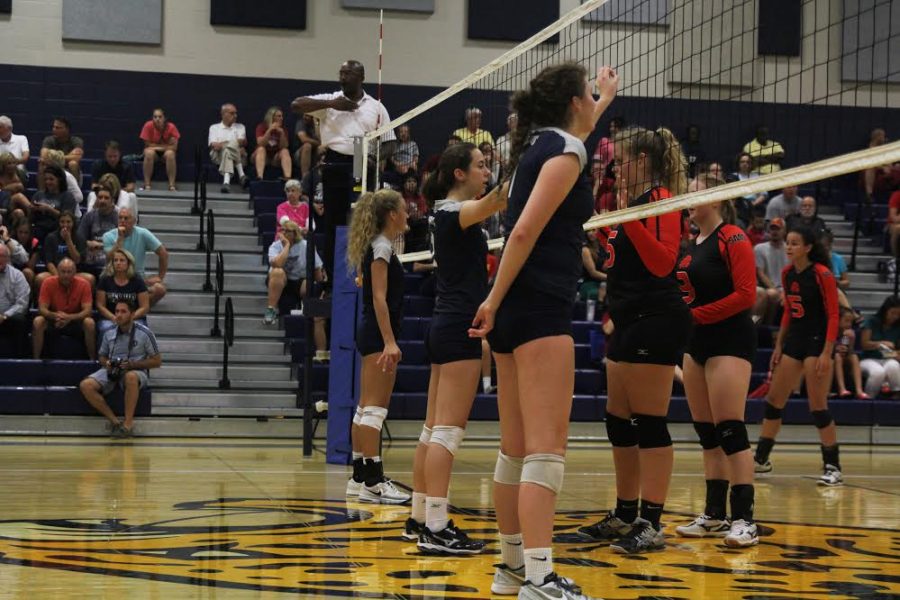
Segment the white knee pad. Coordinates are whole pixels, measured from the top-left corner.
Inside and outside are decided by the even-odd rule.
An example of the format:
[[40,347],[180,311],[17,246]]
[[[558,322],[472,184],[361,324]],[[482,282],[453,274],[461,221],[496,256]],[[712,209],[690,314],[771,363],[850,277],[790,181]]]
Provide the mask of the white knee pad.
[[381,431],[383,423],[386,418],[389,410],[386,408],[375,406],[368,406],[363,408],[362,416],[360,421],[360,425],[370,427],[375,429]]
[[551,454],[532,454],[525,457],[521,477],[521,483],[529,482],[541,486],[558,494],[562,488],[565,466],[565,458],[559,455]]
[[518,485],[521,479],[523,468],[523,458],[519,457],[513,457],[506,455],[502,452],[499,452],[495,468],[494,477],[494,481],[498,483],[510,485]]
[[455,426],[443,426],[437,425],[432,428],[430,443],[435,444],[439,444],[448,450],[454,457],[465,435],[465,429]]
[[419,442],[423,444],[429,444],[432,434],[432,429],[424,425],[421,434],[420,432]]
[[353,425],[360,426],[363,413],[363,407],[357,406],[354,416],[352,420]]

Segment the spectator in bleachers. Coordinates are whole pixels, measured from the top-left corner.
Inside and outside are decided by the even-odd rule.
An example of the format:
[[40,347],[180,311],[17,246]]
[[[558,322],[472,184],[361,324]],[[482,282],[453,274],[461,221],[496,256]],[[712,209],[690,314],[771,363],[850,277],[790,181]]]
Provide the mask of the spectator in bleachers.
[[897,350],[900,345],[900,299],[895,296],[889,296],[884,301],[876,314],[865,321],[861,335],[861,361],[860,366],[865,380],[865,393],[874,398],[884,391],[891,393],[895,399],[900,397],[900,367]]
[[8,246],[12,254],[11,258],[12,264],[24,274],[30,287],[34,281],[36,264],[40,254],[40,245],[38,240],[33,236],[31,223],[24,217],[14,222],[12,228],[13,232]]
[[453,135],[459,137],[461,141],[472,143],[478,147],[482,142],[487,141],[493,145],[494,139],[490,132],[481,128],[482,112],[479,108],[475,107],[466,108],[465,115],[466,126],[453,131]]
[[99,187],[102,177],[107,174],[111,174],[115,175],[121,186],[124,191],[131,193],[135,192],[136,180],[132,164],[121,160],[121,150],[119,142],[114,140],[110,140],[105,143],[104,158],[95,161],[92,168],[92,191],[96,192]]
[[[268,278],[268,304],[264,317],[265,324],[269,325],[274,324],[277,318],[279,300],[285,289],[295,290],[300,300],[313,290],[307,279],[307,243],[298,224],[288,220],[283,226],[282,232],[269,248],[268,252],[270,267]],[[327,343],[324,318],[315,317],[314,322],[314,337],[317,359],[321,360],[327,350]],[[323,282],[322,261],[316,252],[314,276],[316,282]]]
[[26,353],[26,331],[25,318],[28,312],[31,293],[29,283],[22,272],[11,264],[11,251],[9,244],[11,239],[5,227],[0,227],[0,235],[3,243],[0,243],[0,336],[7,350],[2,353],[11,358],[23,358]]
[[[324,227],[324,188],[322,180],[322,163],[324,159],[324,155],[319,155],[317,163],[303,177],[301,181],[301,202],[307,202],[310,197],[313,199],[313,208],[314,210],[312,223],[307,223],[307,227],[311,227],[313,230]],[[315,210],[318,202],[319,210]]]
[[511,147],[511,133],[518,127],[518,116],[516,112],[511,112],[506,119],[507,128],[507,132],[497,138],[495,148],[498,159],[502,169],[508,161]]
[[[439,152],[428,157],[421,170],[421,176],[422,180],[426,180],[429,174],[437,169],[442,152]],[[461,138],[454,134],[452,134],[448,137],[445,149],[455,144],[462,142]]]
[[[48,234],[43,243],[43,258],[47,271],[36,276],[35,283],[35,294],[38,295],[44,281],[48,278],[59,274],[58,266],[62,260],[68,258],[79,268],[86,251],[85,239],[76,231],[74,215],[70,212],[63,210],[58,221],[58,229]],[[75,275],[88,282],[92,289],[96,282],[95,276],[88,272],[79,272]]]
[[158,162],[164,162],[168,181],[169,191],[176,191],[175,185],[177,172],[176,154],[180,137],[180,132],[175,124],[167,120],[164,110],[160,108],[154,108],[151,119],[143,125],[139,138],[144,142],[143,164],[144,190],[150,190],[155,166]]
[[[101,368],[80,382],[79,388],[86,400],[110,422],[113,436],[124,438],[130,437],[133,433],[134,419],[139,393],[149,382],[149,370],[161,367],[162,359],[155,336],[147,326],[134,321],[134,307],[126,301],[120,301],[115,306],[116,328],[107,330],[101,340],[100,359]],[[125,396],[124,420],[120,420],[110,408],[105,399],[117,387],[123,388]]]
[[773,140],[769,139],[769,129],[766,125],[761,125],[757,128],[756,137],[744,145],[742,151],[750,155],[753,159],[753,170],[759,174],[764,175],[780,171],[785,152],[781,144]]
[[751,217],[749,225],[745,230],[750,241],[753,247],[766,241],[767,237],[765,215],[765,208],[761,206],[754,206],[751,213]]
[[724,169],[720,163],[716,162],[711,162],[703,168],[703,173],[712,179],[720,181],[724,183],[726,175]]
[[687,160],[688,176],[690,178],[696,177],[700,169],[700,166],[706,164],[706,155],[704,150],[700,141],[700,127],[694,123],[687,126],[686,137],[681,142],[683,152]]
[[776,311],[782,303],[784,297],[781,274],[783,270],[790,262],[787,256],[784,241],[786,235],[784,219],[776,217],[768,224],[769,240],[754,247],[758,282],[756,303],[753,310],[753,314],[766,324],[771,324],[774,320]]
[[[900,163],[887,164],[865,170],[862,174],[862,182],[867,198],[871,201],[874,195],[891,191],[900,187]],[[871,131],[868,147],[873,148],[883,145],[888,142],[887,136],[885,130],[880,128],[876,128]]]
[[607,170],[610,164],[614,162],[614,144],[613,139],[618,131],[624,128],[626,123],[623,117],[619,116],[615,116],[610,120],[608,136],[601,137],[594,151],[592,159],[592,178],[594,182],[595,190],[595,198],[599,196],[596,187],[604,174]]
[[127,302],[133,309],[132,319],[146,324],[145,318],[150,309],[150,295],[144,280],[136,274],[134,257],[126,249],[114,249],[97,286],[96,297],[96,307],[102,319],[96,324],[101,337],[108,331],[116,326],[115,307],[120,302]]
[[285,184],[284,188],[286,200],[278,205],[276,209],[276,236],[281,233],[283,223],[285,219],[298,225],[304,236],[309,226],[309,207],[307,202],[302,200],[302,189],[301,182],[294,179],[290,179]]
[[92,317],[93,300],[89,283],[82,278],[76,276],[76,265],[70,258],[63,258],[57,266],[58,274],[47,278],[41,286],[38,305],[40,314],[34,318],[32,332],[33,356],[36,360],[42,357],[45,337],[56,337],[61,335],[83,339],[88,356],[92,360],[96,360],[96,336],[95,323]]
[[890,239],[890,244],[892,251],[892,256],[897,257],[900,250],[900,245],[897,240],[900,240],[900,190],[893,192],[889,198],[887,222],[885,227]]
[[35,193],[31,203],[31,215],[35,236],[42,241],[48,233],[57,229],[59,216],[63,212],[69,212],[75,214],[77,203],[73,195],[69,190],[64,170],[53,164],[47,164],[44,168],[44,189]]
[[404,236],[404,247],[407,251],[412,252],[428,249],[428,209],[426,201],[419,189],[419,181],[415,173],[410,171],[404,176],[401,194],[406,204],[408,216],[408,229]]
[[[71,135],[71,123],[64,117],[55,117],[52,124],[52,133],[43,139],[40,155],[42,160],[48,151],[53,150],[61,151],[63,155],[64,169],[70,172],[80,181],[81,176],[80,163],[84,155],[84,141],[79,137]],[[39,161],[38,187],[43,190],[44,182],[42,175],[44,170],[43,161]]]
[[834,234],[829,228],[824,228],[822,236],[822,242],[824,247],[829,253],[831,258],[832,272],[835,278],[838,288],[839,296],[850,287],[850,282],[848,268],[844,257],[833,249]]
[[288,149],[289,141],[288,135],[284,127],[284,113],[280,107],[272,106],[267,111],[263,121],[257,125],[255,132],[257,147],[252,155],[258,178],[263,179],[266,165],[280,166],[282,170],[282,179],[287,180],[291,179],[292,165],[290,153]]
[[87,213],[94,209],[99,189],[106,189],[114,200],[115,209],[128,208],[137,216],[139,215],[138,210],[137,195],[133,192],[129,192],[121,188],[119,180],[115,174],[111,173],[103,174],[94,190],[89,193],[87,201]]
[[[764,205],[768,199],[768,194],[766,191],[741,197],[735,203],[738,219],[743,221],[743,225],[746,227],[751,219],[754,209],[759,206]],[[730,182],[743,181],[759,177],[759,173],[753,171],[753,161],[752,157],[749,153],[743,152],[737,156],[737,170],[726,177],[726,181]]]
[[598,304],[602,304],[605,299],[607,274],[601,270],[604,258],[601,254],[599,242],[596,236],[586,232],[584,242],[582,246],[582,275],[579,290],[579,294],[582,300],[588,303],[588,320],[593,321],[594,310]]
[[418,144],[411,139],[411,134],[409,125],[405,124],[399,126],[396,131],[397,139],[396,148],[391,158],[394,168],[399,174],[404,175],[410,171],[417,172],[420,154]]
[[[117,229],[106,232],[103,237],[104,250],[108,257],[114,249],[124,249],[130,252],[134,258],[136,274],[144,280],[150,294],[150,302],[152,307],[165,296],[167,291],[164,281],[168,268],[168,253],[165,247],[150,230],[136,225],[136,220],[132,211],[126,208],[118,210],[118,225]],[[145,256],[147,252],[152,252],[158,255],[158,275],[148,277],[144,269]]]
[[835,363],[834,367],[835,381],[840,399],[854,396],[847,388],[845,380],[845,371],[849,369],[853,379],[856,396],[861,399],[867,399],[871,397],[863,390],[862,379],[859,357],[855,349],[856,333],[853,328],[854,314],[852,310],[842,307],[840,311],[839,332],[835,348]]
[[[313,211],[311,220],[309,224],[312,231],[321,231],[324,227],[325,211],[324,200],[321,194],[317,191],[312,202]],[[318,190],[321,190],[321,183],[317,189]]]
[[81,213],[81,205],[84,200],[83,192],[81,189],[79,181],[74,175],[65,169],[65,160],[62,152],[57,150],[50,150],[39,160],[46,165],[52,165],[58,167],[64,174],[66,181],[67,189],[72,195],[75,201],[75,205],[74,214],[76,219],[80,219]]
[[208,134],[208,144],[211,161],[216,165],[223,178],[222,193],[229,193],[232,175],[237,175],[242,186],[246,184],[247,179],[243,168],[247,161],[247,138],[245,126],[237,121],[237,107],[233,104],[227,103],[221,106],[221,121],[210,126]]
[[489,190],[500,182],[501,170],[500,161],[496,158],[493,145],[489,142],[482,142],[478,147],[484,158],[486,167],[491,173],[486,189]]
[[85,241],[85,251],[83,255],[82,268],[98,277],[108,261],[103,246],[103,236],[106,232],[116,229],[118,225],[118,213],[116,208],[113,204],[114,190],[110,182],[117,178],[113,173],[108,173],[102,177],[110,179],[104,182],[92,196],[94,198],[93,207],[84,216],[79,223],[78,232]]
[[0,153],[0,223],[11,224],[19,218],[24,217],[26,212],[30,209],[30,203],[25,195],[25,187],[17,169],[17,161],[11,153]]
[[320,156],[324,153],[324,149],[321,144],[321,139],[315,119],[309,115],[304,114],[298,116],[295,126],[295,135],[299,143],[299,146],[295,154],[294,158],[299,168],[302,179],[318,161]]
[[800,204],[800,199],[797,194],[798,190],[798,186],[788,186],[782,189],[782,193],[773,197],[768,203],[766,209],[766,220],[770,221],[776,218],[786,219],[791,215],[799,212]]
[[827,227],[825,221],[817,214],[817,204],[815,198],[811,196],[805,196],[800,200],[799,205],[798,212],[790,215],[785,218],[788,231],[791,231],[799,227],[805,227],[811,230],[815,236],[817,240],[821,240]]
[[30,156],[30,150],[27,137],[23,135],[17,135],[13,133],[13,122],[8,116],[4,115],[0,117],[0,155],[7,153],[11,154],[16,158],[17,169],[21,179],[27,179],[27,172],[25,166]]
[[601,214],[613,211],[617,209],[617,203],[618,189],[617,182],[620,170],[620,166],[613,161],[608,163],[603,173],[600,181],[594,183],[594,209],[597,214]]

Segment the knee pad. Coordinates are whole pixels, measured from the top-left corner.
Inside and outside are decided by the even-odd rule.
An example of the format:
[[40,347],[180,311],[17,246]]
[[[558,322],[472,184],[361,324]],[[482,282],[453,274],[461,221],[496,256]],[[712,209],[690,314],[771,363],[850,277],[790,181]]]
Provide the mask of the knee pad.
[[558,494],[562,488],[565,466],[565,458],[559,455],[551,454],[532,454],[524,457],[521,479],[522,484],[526,482],[538,485]]
[[664,416],[642,415],[635,414],[633,416],[637,424],[638,446],[643,449],[661,448],[672,446],[672,441],[667,426],[667,418]]
[[375,429],[381,431],[383,423],[387,416],[388,412],[387,408],[375,406],[369,406],[363,408],[362,416],[360,422],[360,426],[367,426]]
[[822,429],[829,426],[833,423],[833,419],[832,415],[829,410],[825,410],[811,411],[811,415],[815,425],[818,429]]
[[450,454],[454,456],[460,445],[465,434],[465,429],[455,426],[434,426],[432,429],[430,444],[438,444],[444,447]]
[[360,426],[363,413],[363,407],[357,406],[354,416],[352,420],[353,425]]
[[517,485],[521,482],[523,467],[523,458],[519,457],[513,457],[506,455],[502,452],[499,452],[495,468],[494,477],[494,481],[498,483],[510,485]]
[[745,425],[742,421],[734,420],[723,421],[715,425],[715,434],[719,444],[726,455],[732,455],[742,451],[750,449],[750,445],[747,430]]
[[430,441],[432,433],[432,429],[427,427],[428,426],[423,426],[422,432],[420,433],[419,442],[423,444],[428,444]]
[[716,426],[708,422],[700,422],[694,421],[693,426],[699,438],[699,443],[704,450],[710,450],[714,449],[720,445],[716,433]]
[[607,412],[605,419],[608,438],[613,447],[630,447],[638,444],[637,429],[631,419],[627,419],[619,417]]
[[764,419],[774,420],[778,420],[782,419],[783,409],[776,407],[767,401],[765,406],[764,415]]

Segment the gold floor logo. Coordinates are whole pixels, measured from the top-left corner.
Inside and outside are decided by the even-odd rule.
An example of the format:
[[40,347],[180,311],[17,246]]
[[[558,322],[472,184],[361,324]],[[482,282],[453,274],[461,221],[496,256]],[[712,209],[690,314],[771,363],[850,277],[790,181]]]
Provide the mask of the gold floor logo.
[[[48,520],[0,522],[0,563],[111,576],[131,577],[226,589],[245,589],[333,597],[395,598],[488,598],[493,565],[498,563],[493,517],[489,512],[457,510],[452,518],[475,537],[489,541],[487,553],[476,557],[454,558],[424,556],[399,536],[409,509],[313,500],[225,499],[177,504],[186,517],[144,525],[127,520],[93,521]],[[605,544],[586,543],[575,534],[578,527],[603,518],[601,512],[570,512],[557,515],[554,559],[562,573],[574,577],[588,594],[621,598],[809,598],[832,597],[887,600],[900,597],[900,539],[894,531],[776,523],[755,549],[727,550],[716,540],[683,540],[669,536],[667,551],[627,558],[611,553]],[[668,514],[669,526],[684,519]]]

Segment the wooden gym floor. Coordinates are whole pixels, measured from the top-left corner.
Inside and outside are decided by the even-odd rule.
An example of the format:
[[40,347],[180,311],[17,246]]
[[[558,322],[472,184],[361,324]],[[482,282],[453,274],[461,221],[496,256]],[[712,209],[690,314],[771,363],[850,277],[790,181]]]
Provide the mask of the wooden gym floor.
[[[325,464],[322,453],[304,461],[296,444],[258,440],[182,440],[141,438],[126,443],[95,438],[16,438],[0,438],[0,598],[151,598],[488,598],[492,564],[498,562],[491,511],[491,483],[496,446],[476,442],[465,444],[457,459],[451,494],[456,523],[491,542],[485,555],[460,559],[424,556],[398,536],[409,509],[345,503],[343,495],[348,469]],[[576,579],[588,594],[617,599],[660,598],[744,598],[756,600],[810,598],[900,599],[900,455],[895,447],[844,446],[842,460],[848,485],[837,489],[818,489],[813,479],[821,466],[818,447],[778,445],[773,454],[774,474],[758,480],[756,512],[768,531],[758,547],[740,551],[723,549],[716,540],[685,540],[674,537],[674,527],[703,508],[704,489],[697,446],[677,445],[676,470],[665,516],[669,546],[664,552],[628,558],[613,554],[603,545],[585,543],[572,534],[578,526],[597,520],[615,502],[610,447],[575,445],[570,449],[564,490],[560,496],[555,553],[559,571]],[[412,444],[396,443],[385,451],[386,470],[400,483],[411,483]]]

